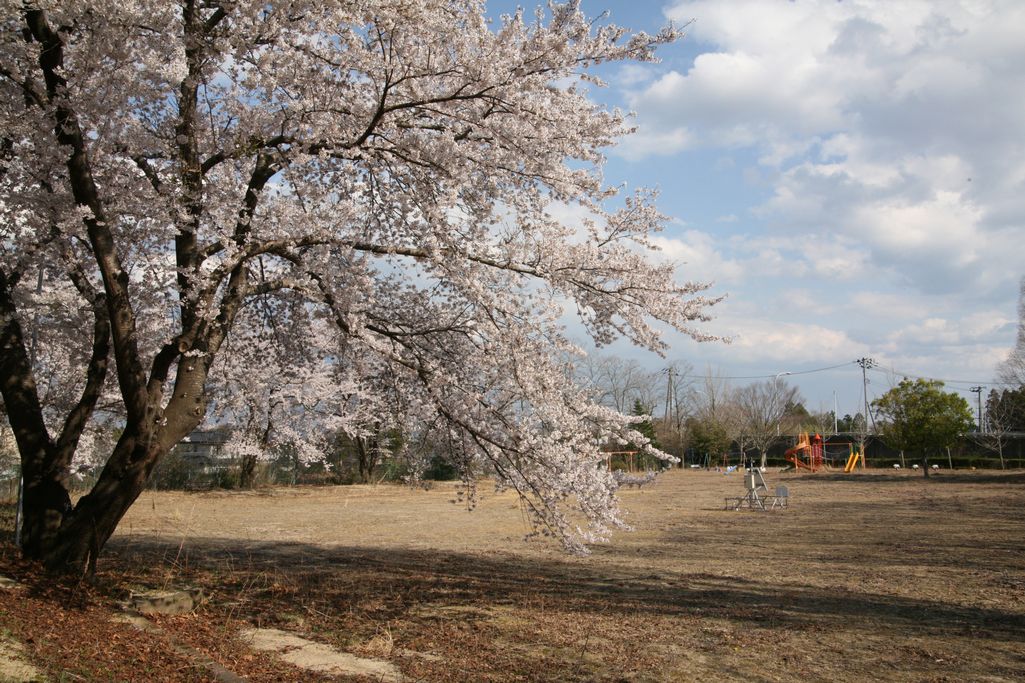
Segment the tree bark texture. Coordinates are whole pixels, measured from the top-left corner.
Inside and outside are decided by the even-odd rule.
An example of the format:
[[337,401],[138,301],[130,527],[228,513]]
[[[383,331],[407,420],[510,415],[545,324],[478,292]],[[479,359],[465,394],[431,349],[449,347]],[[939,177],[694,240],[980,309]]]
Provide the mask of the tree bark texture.
[[166,451],[148,439],[141,438],[127,429],[117,444],[111,457],[91,491],[80,499],[75,507],[65,516],[56,536],[47,543],[38,557],[49,569],[63,573],[94,572],[97,556],[111,536],[122,518],[144,489],[152,471]]
[[43,550],[55,537],[65,514],[70,507],[70,500],[65,484],[67,473],[58,458],[58,452],[46,428],[36,386],[11,291],[15,279],[0,271],[0,389],[20,454],[23,482],[23,550],[28,557],[39,557]]

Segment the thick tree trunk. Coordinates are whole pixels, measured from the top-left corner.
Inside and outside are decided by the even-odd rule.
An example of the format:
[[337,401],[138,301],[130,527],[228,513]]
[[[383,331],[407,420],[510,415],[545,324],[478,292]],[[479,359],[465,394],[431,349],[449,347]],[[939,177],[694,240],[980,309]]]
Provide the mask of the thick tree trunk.
[[65,515],[72,509],[69,493],[61,482],[49,477],[25,476],[22,503],[22,551],[24,556],[31,559],[42,559],[46,551],[56,540]]
[[167,449],[151,439],[142,439],[126,432],[116,446],[112,455],[94,487],[64,518],[57,533],[48,541],[37,556],[51,570],[61,573],[83,574],[94,572],[97,556],[111,536],[122,518],[144,489],[153,469]]
[[[122,263],[114,229],[117,219],[106,212],[118,202],[105,200],[93,177],[89,135],[82,130],[68,85],[64,51],[66,32],[52,28],[46,11],[28,2],[23,12],[25,40],[39,43],[38,64],[56,144],[67,150],[67,187],[79,209],[104,292],[96,297],[88,278],[73,269],[68,276],[97,312],[94,345],[82,398],[68,416],[56,441],[47,431],[17,315],[13,290],[21,272],[0,273],[0,388],[19,447],[25,479],[25,553],[55,570],[77,572],[89,569],[127,510],[140,494],[159,460],[203,419],[206,410],[205,385],[211,363],[247,293],[247,268],[242,260],[231,270],[215,322],[197,318],[190,274],[202,263],[195,240],[196,222],[201,214],[202,182],[194,124],[199,76],[204,57],[201,44],[220,19],[204,21],[194,2],[184,8],[189,75],[182,84],[178,141],[188,212],[194,219],[181,227],[175,246],[181,301],[182,333],[172,338],[155,356],[148,374],[140,351],[130,272]],[[90,417],[104,379],[109,354],[111,341],[127,426],[92,491],[71,510],[65,480],[82,429]],[[236,243],[243,244],[262,189],[278,170],[274,154],[262,153],[250,183],[236,229]],[[169,369],[186,356],[190,360],[177,364],[173,393],[162,410]]]
[[30,558],[37,558],[56,535],[65,514],[70,509],[70,500],[64,484],[67,463],[51,438],[45,424],[34,378],[12,292],[15,280],[0,270],[0,390],[21,458],[22,477],[24,482],[23,505],[23,553]]

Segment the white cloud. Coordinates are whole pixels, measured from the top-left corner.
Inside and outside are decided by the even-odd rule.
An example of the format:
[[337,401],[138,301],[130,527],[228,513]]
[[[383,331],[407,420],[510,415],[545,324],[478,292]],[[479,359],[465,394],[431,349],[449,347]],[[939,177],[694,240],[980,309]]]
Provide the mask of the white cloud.
[[821,282],[844,282],[855,281],[865,277],[872,269],[868,254],[856,241],[840,235],[826,234],[805,235],[800,244],[802,255],[809,263],[814,276]]
[[628,88],[646,83],[652,79],[654,73],[651,67],[647,65],[633,64],[627,64],[621,66],[615,77],[616,84],[621,87]]
[[864,290],[853,294],[846,303],[844,310],[858,319],[872,319],[883,321],[889,328],[891,321],[900,322],[917,318],[925,310],[929,310],[928,306],[917,297],[889,292],[884,292],[876,290]]
[[716,289],[721,290],[740,280],[744,273],[744,267],[736,260],[724,257],[711,234],[697,230],[686,230],[681,237],[670,237],[659,235],[652,238],[653,244],[661,249],[665,258],[681,265],[679,272],[688,280],[717,283]]
[[783,322],[773,319],[745,316],[737,319],[720,318],[718,324],[731,330],[732,339],[731,350],[740,353],[746,361],[762,362],[766,367],[784,366],[805,367],[816,364],[831,364],[838,358],[853,358],[864,351],[864,345],[854,340],[844,331],[818,324],[810,320],[806,321]]
[[972,314],[958,320],[931,317],[901,328],[889,336],[890,346],[895,349],[917,346],[930,346],[941,345],[947,347],[992,343],[993,339],[1010,322],[1007,316],[998,311],[988,311]]
[[983,311],[958,318],[928,317],[892,331],[876,348],[885,360],[882,364],[896,370],[898,375],[907,373],[947,380],[958,380],[984,384],[993,380],[993,368],[1005,358],[1008,350],[1003,332],[1011,321],[1002,311]]
[[979,257],[974,238],[981,238],[977,226],[980,212],[958,194],[940,191],[934,198],[920,202],[894,201],[871,204],[857,210],[851,218],[852,225],[875,246],[877,251],[905,262],[925,259],[930,262],[941,259],[949,266],[962,266],[975,262]]
[[667,156],[675,154],[692,146],[693,136],[686,127],[681,127],[664,130],[640,129],[628,138],[629,143],[624,143],[614,149],[617,155],[631,161],[636,161],[651,156]]
[[[665,14],[676,22],[696,19],[689,36],[710,48],[685,69],[669,70],[653,80],[629,79],[628,103],[637,113],[639,135],[625,141],[619,153],[632,160],[702,147],[753,150],[760,166],[777,172],[759,174],[774,185],[772,197],[752,214],[787,233],[811,235],[834,232],[856,242],[867,257],[891,270],[891,278],[925,291],[951,291],[959,280],[1002,289],[1019,274],[1006,257],[1008,231],[1021,237],[1025,231],[1025,56],[1025,43],[1012,27],[1025,27],[1025,3],[1009,1],[951,2],[873,0],[767,3],[757,0],[697,0],[673,4]],[[1003,263],[1010,267],[999,278],[986,268]]]

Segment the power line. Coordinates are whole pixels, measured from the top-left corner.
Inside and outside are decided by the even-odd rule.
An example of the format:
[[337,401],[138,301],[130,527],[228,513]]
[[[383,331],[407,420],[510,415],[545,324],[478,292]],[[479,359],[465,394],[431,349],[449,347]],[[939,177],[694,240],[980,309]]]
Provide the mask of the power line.
[[921,379],[942,382],[945,384],[963,384],[993,386],[1017,386],[1017,382],[1007,382],[983,380],[949,379],[939,378],[900,371],[892,367],[887,368],[877,367],[873,369],[879,372],[889,373],[903,377],[913,379]]
[[[852,365],[855,361],[849,361],[844,363],[831,366],[807,370],[787,372],[786,375],[804,375],[832,370]],[[773,373],[771,374],[744,376],[731,376],[725,375],[719,376],[715,376],[715,379],[730,380],[773,379],[781,373]],[[709,375],[703,374],[677,374],[675,377],[691,379],[703,379]]]
[[[896,368],[879,366],[873,359],[871,366],[866,370],[897,375],[908,378],[938,381],[947,384],[958,384],[996,386],[1017,386],[1016,382],[1006,382],[987,380],[947,379],[900,371]],[[792,376],[812,374],[843,368],[853,365],[859,365],[859,359],[825,367],[788,372],[787,374]],[[740,376],[730,375],[723,375],[715,376],[716,379],[727,380],[745,380],[774,379],[778,373],[768,373],[764,374]],[[675,374],[675,378],[688,379],[703,379],[709,375],[705,374]]]

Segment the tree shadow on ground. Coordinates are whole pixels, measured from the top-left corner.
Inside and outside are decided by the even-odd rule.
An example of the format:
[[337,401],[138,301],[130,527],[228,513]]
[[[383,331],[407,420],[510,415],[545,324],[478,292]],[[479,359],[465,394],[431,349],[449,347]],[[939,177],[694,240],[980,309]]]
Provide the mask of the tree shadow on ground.
[[200,585],[210,594],[215,605],[227,606],[248,621],[274,624],[300,605],[343,613],[370,609],[377,620],[434,619],[454,608],[460,619],[473,619],[473,610],[528,607],[542,601],[547,609],[577,614],[628,615],[644,614],[660,618],[731,620],[744,626],[785,627],[793,629],[870,628],[920,636],[955,635],[1016,641],[1025,640],[1025,614],[996,608],[963,606],[939,601],[835,588],[745,580],[705,573],[651,573],[651,568],[609,567],[556,558],[501,554],[483,555],[415,549],[377,549],[362,547],[327,547],[291,542],[246,543],[202,538],[190,539],[186,547],[170,539],[134,536],[129,542],[111,542],[107,574],[120,580],[140,567],[151,567],[151,574],[133,574],[132,579],[153,582],[171,567],[174,580]]
[[931,472],[929,477],[925,477],[921,472],[913,474],[865,473],[820,472],[791,478],[790,481],[813,478],[822,481],[833,481],[853,484],[872,485],[887,483],[906,483],[924,481],[933,484],[999,484],[1006,485],[1025,484],[1025,471],[989,472],[984,473],[952,471],[948,469],[942,469]]

